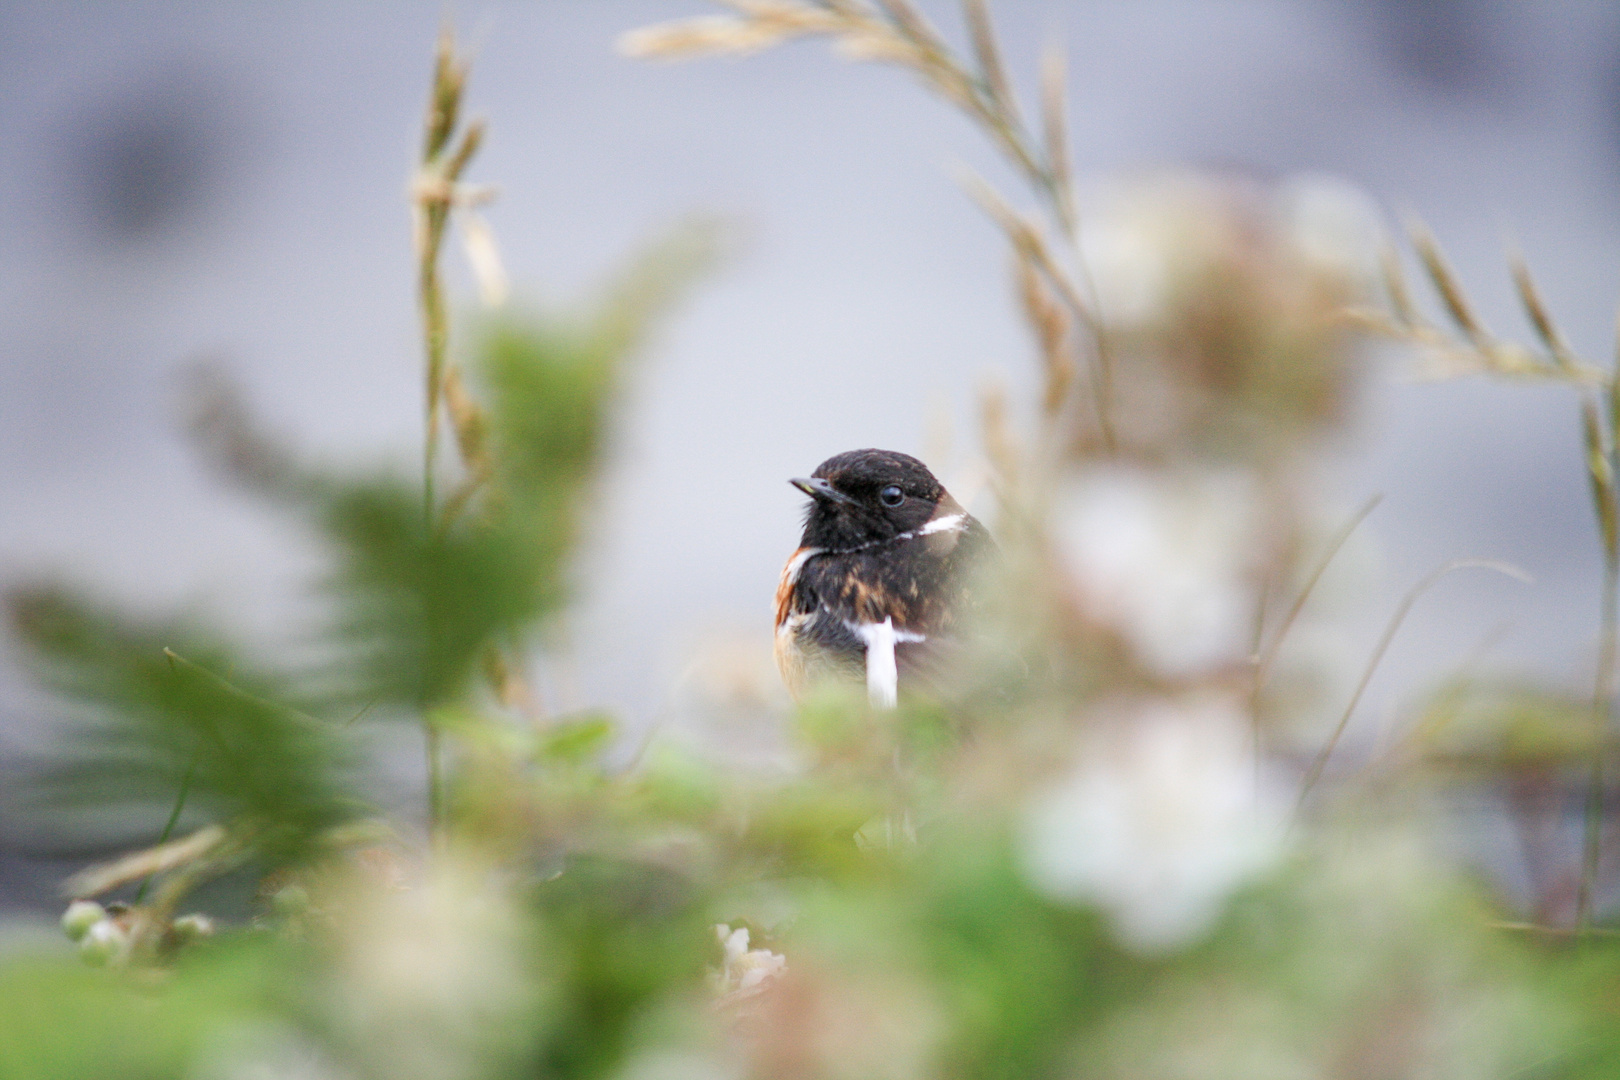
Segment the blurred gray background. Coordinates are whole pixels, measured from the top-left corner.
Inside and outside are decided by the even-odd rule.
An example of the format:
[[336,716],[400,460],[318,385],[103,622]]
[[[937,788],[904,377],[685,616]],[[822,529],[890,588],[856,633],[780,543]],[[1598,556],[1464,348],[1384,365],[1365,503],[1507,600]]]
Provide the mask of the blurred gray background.
[[[303,583],[318,561],[306,537],[222,487],[194,462],[177,428],[177,371],[204,356],[230,365],[273,425],[324,459],[412,460],[420,441],[419,350],[405,197],[442,3],[0,4],[0,579],[61,574],[154,609],[192,608],[272,643],[311,608]],[[783,482],[835,452],[867,444],[936,455],[947,478],[977,452],[973,402],[986,381],[1029,386],[1034,356],[1010,299],[1002,240],[952,181],[954,161],[1000,175],[976,131],[897,72],[833,59],[816,43],[749,58],[664,66],[619,58],[612,42],[626,28],[708,10],[696,0],[459,3],[451,14],[477,53],[468,101],[492,128],[470,178],[500,185],[491,217],[520,297],[555,305],[583,292],[646,235],[693,210],[742,221],[749,241],[667,326],[628,391],[565,663],[544,674],[563,705],[607,704],[636,732],[665,716],[680,670],[706,641],[767,639],[774,578],[796,537],[800,497]],[[1068,45],[1074,148],[1082,174],[1188,162],[1276,175],[1307,169],[1347,176],[1393,211],[1420,213],[1440,236],[1493,327],[1522,336],[1502,258],[1504,237],[1518,239],[1568,333],[1587,356],[1610,356],[1620,284],[1620,10],[1615,5],[1394,0],[1124,4],[1003,0],[994,5],[1014,69],[1027,73],[1044,41]],[[1346,511],[1375,491],[1386,494],[1367,531],[1378,588],[1364,597],[1345,640],[1364,656],[1403,590],[1443,559],[1465,555],[1510,559],[1536,576],[1532,587],[1484,575],[1447,579],[1407,622],[1357,721],[1370,728],[1458,666],[1498,626],[1495,664],[1577,688],[1589,667],[1597,615],[1598,559],[1568,392],[1458,383],[1414,387],[1385,364],[1322,483]],[[49,714],[6,651],[0,671],[0,784],[52,738]],[[46,904],[57,853],[0,821],[0,906]],[[956,35],[953,6],[924,4]],[[474,295],[454,255],[461,297]]]

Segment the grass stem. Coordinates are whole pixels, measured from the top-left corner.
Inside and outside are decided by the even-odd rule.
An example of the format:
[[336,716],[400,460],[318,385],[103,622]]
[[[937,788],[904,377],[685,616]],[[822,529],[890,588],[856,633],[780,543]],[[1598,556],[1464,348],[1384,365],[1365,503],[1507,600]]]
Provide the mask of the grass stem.
[[[174,805],[157,841],[158,847],[168,842],[178,822],[184,808],[195,773],[197,765],[196,757],[194,756],[182,778]],[[143,902],[152,880],[152,874],[143,879],[133,902],[138,906]]]
[[[475,124],[462,134],[460,147],[453,151],[467,66],[456,56],[453,36],[448,26],[441,33],[437,47],[434,78],[427,118],[426,140],[416,190],[415,236],[418,261],[418,296],[421,312],[425,358],[423,479],[423,543],[434,544],[438,510],[435,484],[449,329],[439,258],[455,202],[456,183],[479,143],[481,127]],[[442,748],[424,702],[422,719],[426,754],[429,835],[436,839],[442,823]]]
[[1409,590],[1398,606],[1374,650],[1360,680],[1329,738],[1313,761],[1303,780],[1296,805],[1296,815],[1317,783],[1395,635],[1418,599],[1442,578],[1459,569],[1478,568],[1492,569],[1521,581],[1529,582],[1529,576],[1512,565],[1493,560],[1475,559],[1456,559],[1443,564],[1432,571]]
[[1599,651],[1595,681],[1593,708],[1592,752],[1585,810],[1582,871],[1577,896],[1577,926],[1582,932],[1591,931],[1601,852],[1605,797],[1605,771],[1604,762],[1612,713],[1617,644],[1617,621],[1620,615],[1620,562],[1611,553],[1606,556],[1603,592]]

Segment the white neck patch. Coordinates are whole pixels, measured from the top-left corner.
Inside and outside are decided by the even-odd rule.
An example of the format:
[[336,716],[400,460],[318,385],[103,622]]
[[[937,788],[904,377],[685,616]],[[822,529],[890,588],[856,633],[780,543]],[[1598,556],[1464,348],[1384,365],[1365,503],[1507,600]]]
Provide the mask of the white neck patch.
[[965,528],[965,521],[966,515],[962,513],[956,513],[930,520],[910,535],[917,536],[924,536],[945,531],[960,531]]
[[835,549],[806,549],[819,554],[822,550],[830,550],[835,554],[848,554],[862,551],[888,544],[901,542],[946,531],[965,531],[967,514],[959,512],[930,520],[916,529],[900,533],[892,537],[869,541],[849,548]]

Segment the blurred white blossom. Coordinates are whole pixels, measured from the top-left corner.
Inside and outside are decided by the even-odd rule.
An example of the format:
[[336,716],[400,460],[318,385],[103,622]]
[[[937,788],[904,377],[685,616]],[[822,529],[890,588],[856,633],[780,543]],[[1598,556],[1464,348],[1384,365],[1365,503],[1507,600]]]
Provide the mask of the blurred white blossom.
[[1384,239],[1383,215],[1376,203],[1359,187],[1338,177],[1322,174],[1303,174],[1287,179],[1278,189],[1276,202],[1281,233],[1294,254],[1312,271],[1353,294],[1367,291],[1378,278],[1380,249]]
[[1171,171],[1128,178],[1102,185],[1087,193],[1080,254],[1103,317],[1114,329],[1138,329],[1167,320],[1182,300],[1182,290],[1237,260],[1260,260],[1284,274],[1302,269],[1325,284],[1358,293],[1375,279],[1383,231],[1382,212],[1369,196],[1349,182],[1327,174],[1299,174],[1272,185],[1238,175]]
[[744,995],[787,970],[784,955],[762,949],[749,949],[749,930],[745,926],[733,930],[729,925],[719,924],[714,928],[724,952],[722,967],[716,981],[716,987],[721,996]]
[[633,1057],[619,1075],[619,1080],[733,1080],[741,1077],[742,1071],[736,1063],[718,1055],[697,1051],[660,1047],[644,1051]]
[[1200,266],[1223,244],[1210,186],[1193,175],[1167,174],[1143,180],[1105,185],[1087,197],[1086,226],[1080,236],[1080,257],[1096,294],[1099,310],[1106,322],[1116,329],[1139,327],[1165,319],[1174,304],[1178,279],[1189,266]]
[[1143,664],[1161,676],[1176,678],[1196,676],[1244,660],[1249,650],[1256,607],[1258,567],[1265,554],[1259,490],[1254,480],[1240,471],[1174,476],[1127,466],[1097,467],[1068,485],[1053,518],[1059,559],[1075,583],[1084,614],[1123,636]]
[[127,930],[113,918],[103,918],[88,927],[79,939],[80,952],[87,962],[98,965],[119,964],[127,960],[132,947],[132,939]]
[[513,1053],[530,1033],[525,1019],[540,1005],[536,965],[544,955],[505,893],[484,869],[445,855],[424,883],[404,891],[363,886],[346,908],[341,976],[329,1012],[360,1046],[368,1047],[376,1073],[404,1080],[439,1080],[481,1074]]
[[1230,893],[1271,864],[1281,851],[1288,804],[1280,787],[1255,767],[1247,714],[1232,697],[1207,695],[1178,701],[1162,700],[1137,703],[1088,728],[1073,768],[1027,806],[1019,845],[1025,872],[1038,890],[1059,901],[1095,903],[1107,912],[1123,942],[1142,951],[1164,950],[1191,942],[1212,927]]
[[90,900],[76,900],[68,905],[60,920],[61,927],[70,940],[77,942],[83,939],[92,927],[106,919],[108,915],[102,905]]
[[175,918],[171,928],[180,940],[189,941],[212,936],[216,933],[215,922],[208,916],[201,913],[192,913]]

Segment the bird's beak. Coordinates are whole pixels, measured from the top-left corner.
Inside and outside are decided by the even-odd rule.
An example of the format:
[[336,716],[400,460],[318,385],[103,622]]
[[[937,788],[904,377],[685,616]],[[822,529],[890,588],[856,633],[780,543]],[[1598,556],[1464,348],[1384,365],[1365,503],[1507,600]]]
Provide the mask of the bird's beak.
[[811,497],[820,501],[850,505],[856,505],[856,500],[833,487],[827,480],[819,478],[793,478],[788,482]]

